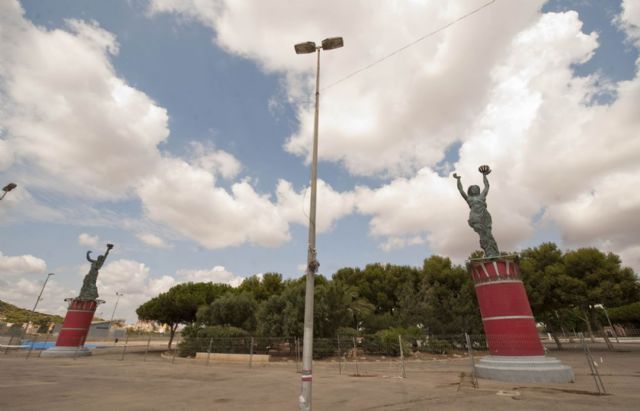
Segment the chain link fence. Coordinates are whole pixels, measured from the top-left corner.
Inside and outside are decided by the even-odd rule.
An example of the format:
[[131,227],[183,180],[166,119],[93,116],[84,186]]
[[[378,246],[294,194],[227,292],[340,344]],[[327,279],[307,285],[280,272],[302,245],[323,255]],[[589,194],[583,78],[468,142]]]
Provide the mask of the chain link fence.
[[[484,335],[453,334],[449,335],[406,335],[389,332],[370,335],[346,335],[333,338],[318,338],[314,340],[313,352],[314,360],[322,362],[324,367],[337,374],[355,377],[411,378],[427,368],[436,372],[438,362],[460,370],[462,377],[470,377],[470,386],[479,387],[474,373],[476,361],[490,353],[490,344],[516,345],[521,344],[520,337],[512,335],[496,336],[488,342]],[[91,350],[93,356],[115,361],[142,362],[161,362],[165,364],[184,364],[211,367],[221,364],[243,367],[285,366],[300,373],[303,347],[301,338],[287,337],[184,338],[178,332],[169,345],[171,338],[168,334],[128,332],[120,338],[88,338],[84,345]],[[625,334],[609,335],[601,332],[593,335],[578,333],[569,333],[554,335],[545,333],[539,335],[544,351],[552,356],[564,352],[581,353],[588,366],[589,373],[593,378],[597,393],[606,394],[606,376],[601,376],[598,369],[605,360],[608,352],[629,352],[631,356],[640,353],[640,329],[625,329]],[[42,351],[55,345],[57,334],[50,333],[26,333],[20,328],[10,328],[0,332],[0,362],[4,358],[23,358],[30,361],[38,360]]]

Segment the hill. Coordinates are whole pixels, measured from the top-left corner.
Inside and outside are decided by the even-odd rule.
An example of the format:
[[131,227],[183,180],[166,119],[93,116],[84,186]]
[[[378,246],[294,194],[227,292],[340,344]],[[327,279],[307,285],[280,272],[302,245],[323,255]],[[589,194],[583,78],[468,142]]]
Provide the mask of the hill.
[[0,300],[0,320],[10,323],[23,323],[30,320],[35,323],[41,324],[50,322],[59,323],[63,322],[63,318],[60,316],[41,313],[37,312],[31,314],[31,310],[25,309]]

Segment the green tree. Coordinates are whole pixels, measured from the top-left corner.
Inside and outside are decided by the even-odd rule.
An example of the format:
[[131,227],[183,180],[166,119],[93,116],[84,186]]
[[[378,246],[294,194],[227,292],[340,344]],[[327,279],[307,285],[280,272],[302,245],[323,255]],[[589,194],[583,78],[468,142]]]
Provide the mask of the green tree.
[[[559,349],[563,349],[557,333],[562,327],[562,321],[559,313],[578,304],[580,295],[585,293],[585,284],[568,274],[564,263],[562,251],[553,243],[543,243],[537,247],[524,250],[521,254],[519,266],[532,310],[537,320],[544,323],[548,331],[553,337]],[[566,319],[568,315],[564,313],[562,317]]]
[[460,266],[454,266],[449,258],[433,256],[424,261],[423,267],[424,277],[417,295],[417,300],[422,312],[423,319],[422,324],[432,334],[457,334],[465,332],[478,333],[482,331],[482,325],[472,280],[466,269]]
[[190,282],[177,285],[141,305],[136,311],[139,318],[143,320],[154,321],[159,323],[168,325],[170,329],[170,339],[168,345],[170,350],[178,324],[188,324],[196,322],[196,314],[200,306],[209,304],[227,292],[231,290],[231,286],[224,284],[202,283],[192,283]]
[[567,275],[579,281],[582,285],[577,291],[577,305],[582,312],[589,331],[592,336],[592,327],[600,328],[600,322],[598,318],[596,305],[603,304],[607,307],[615,307],[636,302],[640,297],[640,287],[636,276],[631,268],[621,266],[621,259],[613,253],[606,254],[595,248],[582,248],[577,250],[565,253],[563,260]]
[[210,305],[201,307],[198,311],[196,316],[198,323],[202,323],[206,325],[217,325],[237,327],[249,331],[254,331],[256,327],[256,320],[255,315],[258,305],[252,293],[248,292],[244,292],[237,294],[229,292],[213,301]]

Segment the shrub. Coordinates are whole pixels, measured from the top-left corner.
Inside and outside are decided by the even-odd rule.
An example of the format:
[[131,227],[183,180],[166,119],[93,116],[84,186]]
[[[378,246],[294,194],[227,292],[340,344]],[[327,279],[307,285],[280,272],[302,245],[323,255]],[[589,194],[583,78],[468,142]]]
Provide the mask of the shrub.
[[211,326],[203,328],[187,327],[183,330],[183,340],[178,346],[180,357],[194,357],[196,352],[207,352],[211,343],[211,352],[224,353],[249,353],[251,339],[248,332],[239,328],[228,326]]

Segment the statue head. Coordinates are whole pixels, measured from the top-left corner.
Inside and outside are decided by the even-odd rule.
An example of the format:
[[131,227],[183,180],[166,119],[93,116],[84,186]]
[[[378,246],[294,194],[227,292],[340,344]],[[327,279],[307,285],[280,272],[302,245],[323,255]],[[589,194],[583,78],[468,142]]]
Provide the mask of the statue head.
[[468,192],[466,193],[470,196],[476,196],[480,194],[480,187],[477,185],[472,185],[468,187]]

